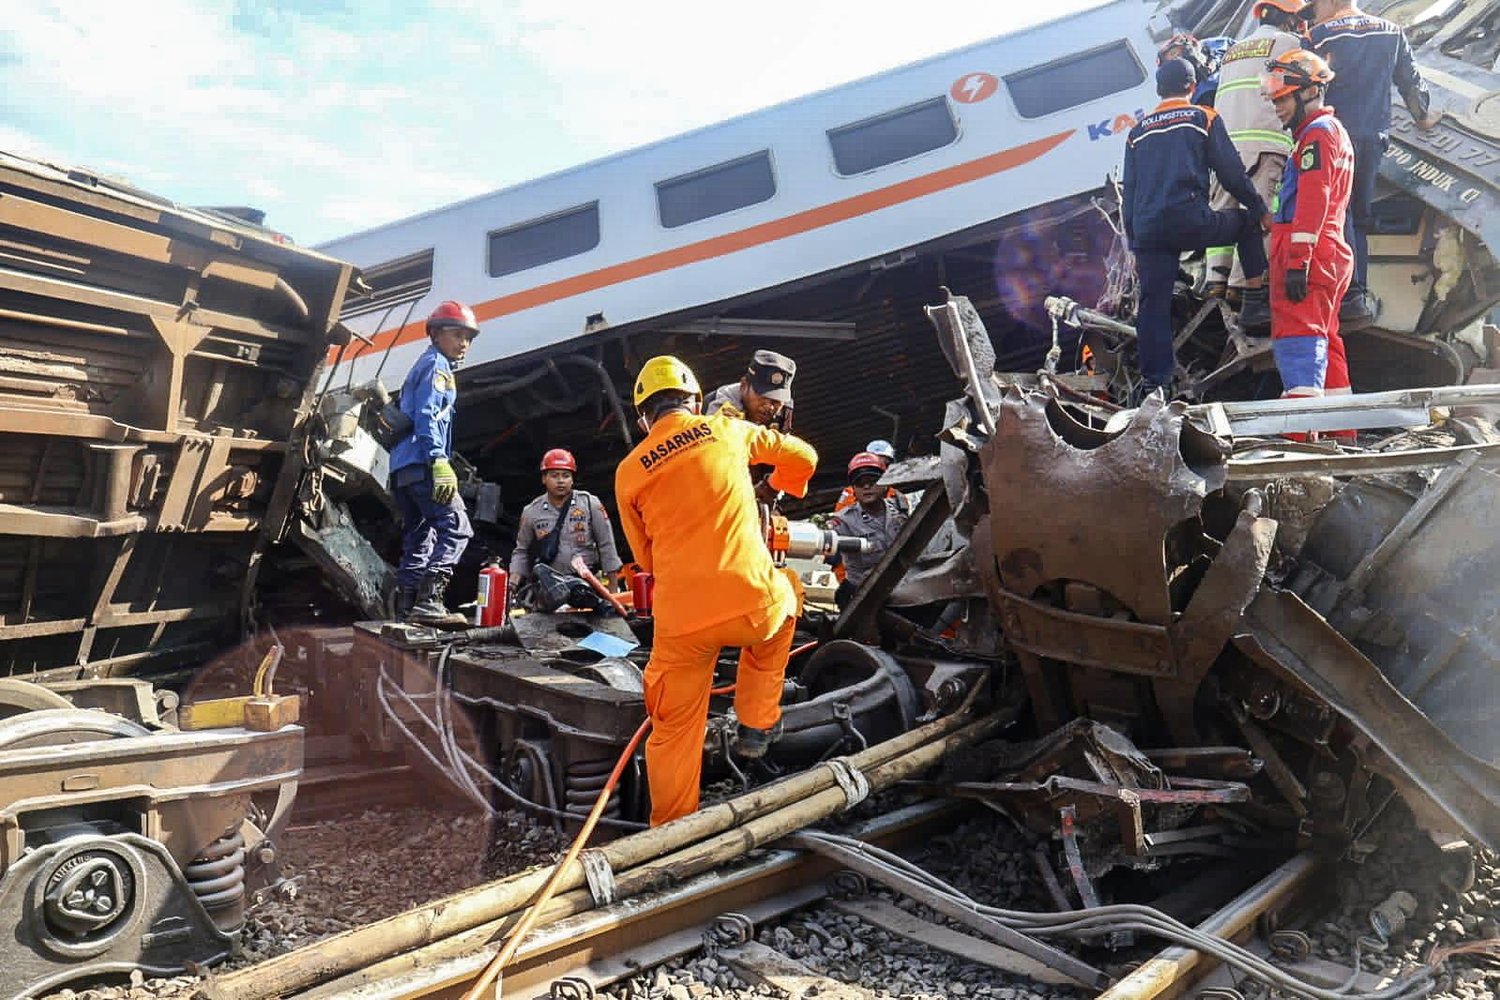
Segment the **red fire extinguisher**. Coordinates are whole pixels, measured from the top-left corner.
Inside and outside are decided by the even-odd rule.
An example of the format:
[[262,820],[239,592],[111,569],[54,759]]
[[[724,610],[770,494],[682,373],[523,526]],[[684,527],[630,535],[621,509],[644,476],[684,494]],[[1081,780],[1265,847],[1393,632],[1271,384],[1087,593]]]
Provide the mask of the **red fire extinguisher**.
[[654,598],[654,575],[646,572],[638,572],[632,576],[631,581],[632,597],[635,610],[639,615],[646,616],[652,615]]
[[477,626],[488,627],[503,625],[506,616],[508,587],[508,574],[506,570],[492,563],[484,566],[479,573],[476,602],[477,610]]

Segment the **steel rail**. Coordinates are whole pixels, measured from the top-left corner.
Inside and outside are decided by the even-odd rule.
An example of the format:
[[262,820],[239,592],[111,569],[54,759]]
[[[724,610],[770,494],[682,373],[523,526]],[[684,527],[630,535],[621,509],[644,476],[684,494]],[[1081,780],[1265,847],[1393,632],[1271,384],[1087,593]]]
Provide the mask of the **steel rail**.
[[[745,863],[703,873],[676,885],[553,922],[530,935],[504,973],[503,987],[506,997],[543,996],[552,982],[567,979],[576,989],[599,988],[701,947],[704,933],[719,915],[736,911],[758,921],[772,919],[821,899],[828,891],[823,881],[842,866],[837,861],[807,851],[772,849]],[[330,1000],[336,996],[366,1000],[406,1000],[419,997],[458,998],[476,979],[498,948],[515,914],[434,946],[389,959],[297,995],[298,1000]],[[848,834],[888,848],[917,842],[951,826],[962,805],[951,801],[927,801],[876,817],[851,829]],[[459,947],[470,947],[467,954],[450,954]]]

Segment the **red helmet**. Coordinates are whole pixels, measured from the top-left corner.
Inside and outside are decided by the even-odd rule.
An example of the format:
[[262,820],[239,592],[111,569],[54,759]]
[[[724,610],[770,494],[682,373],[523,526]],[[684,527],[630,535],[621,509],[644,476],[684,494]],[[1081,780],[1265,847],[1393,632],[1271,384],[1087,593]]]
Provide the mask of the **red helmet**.
[[870,470],[879,474],[885,471],[886,465],[879,455],[867,451],[858,453],[850,460],[847,471],[848,477],[852,480],[857,473],[862,470]]
[[475,315],[471,308],[457,301],[449,300],[439,304],[430,315],[425,323],[429,335],[439,329],[455,327],[468,331],[471,336],[479,334],[479,327]]
[[555,448],[546,452],[542,458],[540,468],[543,472],[551,470],[564,470],[576,472],[577,468],[576,462],[572,453],[562,448]]

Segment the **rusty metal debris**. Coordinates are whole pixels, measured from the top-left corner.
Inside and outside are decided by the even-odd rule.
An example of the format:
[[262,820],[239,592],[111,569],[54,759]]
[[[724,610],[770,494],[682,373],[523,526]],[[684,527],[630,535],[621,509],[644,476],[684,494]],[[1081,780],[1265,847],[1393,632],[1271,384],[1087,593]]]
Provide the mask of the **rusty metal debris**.
[[[1276,455],[1275,444],[1263,441],[1258,458],[1240,459],[1238,433],[1283,427],[1282,402],[1195,407],[1149,399],[1138,410],[1101,415],[1055,391],[1022,387],[1005,374],[989,372],[950,413],[943,481],[961,486],[954,520],[976,526],[955,536],[982,584],[979,597],[997,614],[1042,733],[1080,717],[1105,723],[1146,746],[1246,741],[1272,793],[1250,809],[1263,836],[1279,830],[1306,844],[1315,832],[1347,841],[1369,808],[1368,787],[1374,775],[1397,788],[1431,828],[1494,846],[1500,833],[1500,800],[1493,729],[1480,718],[1493,698],[1493,589],[1487,583],[1499,483],[1488,446],[1397,446],[1373,452]],[[1491,399],[1490,387],[1459,387],[1320,401],[1312,409],[1334,423],[1410,412],[1424,422],[1432,405]],[[1330,482],[1327,491],[1298,494],[1296,545],[1277,542],[1283,483],[1281,462]],[[969,316],[968,340],[980,336],[977,314],[959,304],[935,321],[942,339],[952,339],[951,316]],[[991,435],[968,411],[978,400],[993,408]],[[1074,780],[1056,772],[1025,777],[1057,790]]]

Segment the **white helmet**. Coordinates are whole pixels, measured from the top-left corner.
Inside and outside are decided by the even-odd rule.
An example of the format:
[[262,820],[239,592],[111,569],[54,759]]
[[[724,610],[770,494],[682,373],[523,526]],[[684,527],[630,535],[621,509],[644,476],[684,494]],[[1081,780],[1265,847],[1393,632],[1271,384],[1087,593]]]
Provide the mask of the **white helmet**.
[[889,463],[895,460],[896,456],[895,448],[890,442],[883,439],[876,439],[867,444],[865,451],[880,457]]

